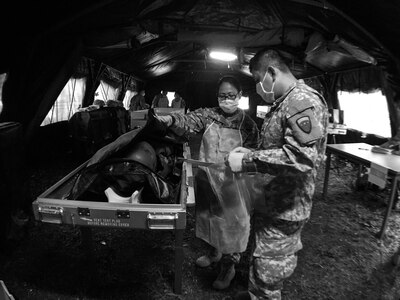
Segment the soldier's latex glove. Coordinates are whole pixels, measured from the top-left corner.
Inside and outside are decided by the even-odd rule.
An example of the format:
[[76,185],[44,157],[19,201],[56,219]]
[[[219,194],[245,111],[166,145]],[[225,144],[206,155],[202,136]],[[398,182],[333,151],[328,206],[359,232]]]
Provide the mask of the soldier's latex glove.
[[172,116],[168,115],[162,116],[157,115],[157,118],[168,127],[169,127],[173,124],[173,120]]
[[231,152],[240,153],[247,153],[251,152],[251,150],[243,147],[236,147],[236,148],[231,151]]
[[228,164],[232,171],[233,172],[241,172],[243,168],[243,158],[245,154],[246,153],[241,152],[237,152],[231,151],[228,156],[227,160]]

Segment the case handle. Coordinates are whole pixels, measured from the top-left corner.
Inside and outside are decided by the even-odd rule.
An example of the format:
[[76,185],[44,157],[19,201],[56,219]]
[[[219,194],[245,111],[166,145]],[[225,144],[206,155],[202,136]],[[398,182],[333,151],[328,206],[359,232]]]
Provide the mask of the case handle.
[[160,230],[168,230],[175,229],[176,227],[176,221],[178,218],[178,214],[176,213],[148,213],[147,218],[147,225],[149,229]]
[[63,223],[62,219],[63,215],[64,212],[63,207],[53,206],[41,206],[39,205],[38,209],[39,217],[42,222],[57,224],[61,224]]

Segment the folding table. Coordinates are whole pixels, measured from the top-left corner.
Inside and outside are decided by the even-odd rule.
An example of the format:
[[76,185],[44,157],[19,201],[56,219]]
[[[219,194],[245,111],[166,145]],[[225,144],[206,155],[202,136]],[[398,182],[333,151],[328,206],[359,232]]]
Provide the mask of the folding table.
[[387,154],[372,152],[371,150],[374,146],[364,143],[345,143],[343,144],[328,144],[326,150],[327,160],[326,158],[325,174],[323,192],[323,198],[325,199],[327,194],[331,159],[331,155],[334,154],[338,156],[361,166],[362,165],[370,167],[372,163],[384,168],[387,169],[387,175],[392,178],[390,197],[379,235],[380,240],[384,236],[388,221],[396,194],[396,190],[400,175],[400,156],[389,153]]

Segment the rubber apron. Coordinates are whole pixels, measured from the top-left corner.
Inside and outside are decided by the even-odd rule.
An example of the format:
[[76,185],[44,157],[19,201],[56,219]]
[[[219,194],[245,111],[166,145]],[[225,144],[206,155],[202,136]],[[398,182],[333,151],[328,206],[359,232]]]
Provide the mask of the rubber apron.
[[[222,128],[213,122],[204,132],[202,142],[200,147],[199,160],[218,163],[216,169],[212,166],[205,168],[199,167],[196,177],[196,237],[202,239],[223,253],[229,253],[238,252],[238,246],[230,247],[239,240],[242,239],[240,230],[237,230],[237,222],[236,217],[234,222],[227,222],[226,218],[230,218],[227,214],[227,209],[225,204],[221,202],[222,181],[216,181],[212,179],[225,177],[224,171],[226,167],[224,161],[227,154],[236,147],[242,146],[243,143],[240,131],[244,118],[244,112],[242,112],[242,117],[239,129],[226,128]],[[229,208],[229,213],[232,214],[232,208]],[[239,215],[244,215],[240,211]],[[245,244],[248,244],[246,239]]]

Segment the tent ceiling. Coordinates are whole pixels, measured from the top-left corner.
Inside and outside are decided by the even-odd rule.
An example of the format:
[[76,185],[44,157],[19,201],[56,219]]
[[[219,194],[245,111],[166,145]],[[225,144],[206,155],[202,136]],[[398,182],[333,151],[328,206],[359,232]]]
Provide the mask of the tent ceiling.
[[[15,28],[7,31],[5,36],[9,56],[16,56],[14,48],[30,44],[25,42],[39,43],[44,39],[53,39],[59,42],[83,42],[83,55],[105,63],[116,69],[146,81],[173,73],[183,75],[195,72],[219,72],[230,71],[247,74],[249,60],[256,51],[266,46],[276,47],[286,56],[295,75],[299,77],[310,77],[326,73],[365,67],[374,64],[386,64],[391,61],[397,61],[400,48],[398,39],[400,35],[399,6],[393,1],[356,0],[352,1],[296,0],[250,0],[246,1],[232,0],[167,0],[145,1],[114,0],[92,1],[63,0],[50,2],[30,2],[23,11],[11,11],[5,28]],[[207,55],[211,47],[233,47],[240,54],[239,61],[228,64],[212,62]],[[7,65],[11,60],[7,56],[0,59],[1,67],[7,69]]]

